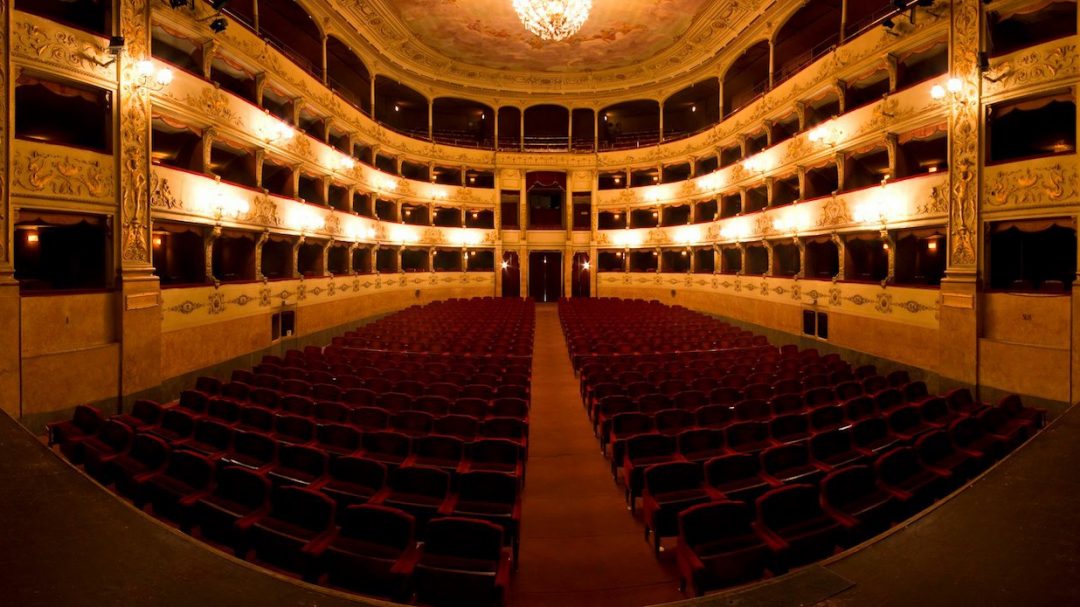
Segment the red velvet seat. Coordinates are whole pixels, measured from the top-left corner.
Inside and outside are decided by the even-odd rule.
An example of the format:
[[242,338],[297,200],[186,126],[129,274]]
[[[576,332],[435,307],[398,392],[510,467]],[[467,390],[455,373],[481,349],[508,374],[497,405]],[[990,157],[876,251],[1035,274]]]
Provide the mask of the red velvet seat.
[[165,471],[149,479],[145,487],[155,515],[180,524],[183,529],[189,529],[191,519],[190,511],[196,502],[209,494],[214,474],[214,465],[210,459],[203,455],[188,451],[173,451]]
[[762,464],[762,475],[774,484],[792,484],[797,483],[816,484],[828,469],[828,465],[823,465],[812,459],[806,442],[799,442],[780,445],[768,448],[761,452],[760,456]]
[[973,477],[986,467],[987,458],[978,456],[958,450],[952,442],[947,432],[943,430],[937,430],[923,435],[917,440],[914,447],[922,464],[933,472],[941,476],[949,478],[954,486]]
[[465,451],[465,443],[458,437],[433,434],[414,438],[412,444],[410,456],[404,461],[403,466],[421,466],[441,469],[452,475],[455,474],[461,464]]
[[832,469],[869,462],[870,458],[867,453],[859,449],[854,443],[851,429],[835,429],[815,434],[809,439],[809,447],[814,460]]
[[318,426],[316,432],[316,439],[314,446],[326,452],[332,458],[351,455],[355,454],[361,447],[361,432],[349,425],[332,423]]
[[318,484],[326,474],[329,462],[329,458],[325,451],[311,446],[280,443],[277,455],[277,462],[267,470],[268,477],[275,487],[291,485],[305,486]]
[[134,402],[131,410],[125,414],[116,415],[110,418],[121,423],[125,424],[134,430],[158,424],[163,413],[164,409],[159,403],[145,399],[139,399]]
[[411,440],[409,436],[398,432],[388,431],[378,431],[363,434],[361,441],[362,447],[360,455],[379,462],[391,469],[401,465],[409,455],[411,446]]
[[198,528],[198,534],[204,540],[230,547],[240,556],[247,551],[248,533],[251,527],[267,510],[271,483],[263,476],[248,469],[229,466],[218,470],[212,492],[197,500],[192,509],[192,521]]
[[163,470],[168,463],[171,449],[163,439],[149,434],[138,434],[133,438],[131,448],[110,462],[108,474],[113,479],[117,492],[133,501],[137,506],[142,507],[147,500],[146,487],[148,482]]
[[831,555],[839,542],[843,539],[844,529],[837,520],[824,511],[820,504],[817,488],[811,485],[798,484],[770,490],[756,500],[757,515],[754,527],[764,539],[780,569],[803,564]]
[[752,503],[757,497],[777,486],[776,482],[763,476],[759,457],[752,454],[733,454],[710,459],[703,465],[707,484],[730,500]]
[[652,535],[654,553],[658,554],[661,549],[661,538],[678,535],[677,519],[678,514],[689,507],[710,501],[715,497],[720,497],[705,482],[701,466],[695,463],[682,461],[674,461],[650,466],[644,470],[643,481],[642,506],[646,540]]
[[676,437],[679,455],[684,459],[691,462],[702,463],[709,459],[728,454],[725,445],[725,436],[722,430],[709,428],[694,428],[681,431]]
[[622,469],[622,478],[624,486],[626,500],[632,511],[636,509],[636,499],[641,495],[644,469],[655,464],[675,461],[678,457],[676,440],[673,436],[654,434],[640,434],[627,439],[623,456]]
[[728,448],[732,451],[742,453],[756,452],[777,444],[770,436],[768,425],[762,421],[744,421],[731,424],[725,428],[726,437]]
[[730,501],[720,501],[693,506],[681,512],[678,519],[679,532],[676,548],[676,560],[680,576],[680,589],[689,587],[694,595],[700,596],[706,591],[758,578],[763,574],[770,558],[770,552],[762,537],[752,527],[752,511],[746,504]]
[[231,466],[237,466],[252,470],[260,471],[266,469],[276,461],[278,445],[270,436],[261,433],[238,430],[233,433],[233,441],[231,449],[221,456],[218,467]]
[[193,434],[197,418],[194,414],[181,408],[174,407],[164,411],[159,425],[143,427],[142,431],[152,434],[169,443],[176,442],[189,437]]
[[434,468],[418,467],[401,467],[391,471],[386,486],[370,499],[369,503],[397,508],[408,512],[416,518],[418,529],[423,529],[428,521],[437,514],[449,496],[450,476],[446,471]]
[[875,463],[875,470],[883,488],[897,498],[908,514],[914,513],[928,505],[948,490],[948,477],[939,474],[921,464],[914,449],[910,447],[897,447],[879,457]]
[[502,439],[480,439],[472,443],[469,448],[469,454],[459,470],[463,473],[471,471],[490,471],[510,474],[523,481],[525,472],[524,456],[519,445],[513,441]]
[[417,555],[415,540],[415,519],[409,514],[396,509],[372,505],[353,505],[340,510],[338,516],[340,528],[327,545],[322,557],[322,568],[326,573],[328,583],[332,586],[366,594],[385,597],[398,602],[408,602],[408,582],[414,569]]
[[386,466],[374,460],[361,457],[348,456],[336,458],[330,461],[326,481],[319,486],[319,490],[328,495],[339,504],[339,515],[343,507],[365,503],[385,486],[387,474]]
[[807,440],[811,435],[811,432],[809,420],[809,416],[804,413],[789,414],[781,415],[772,419],[769,423],[769,428],[770,436],[779,443],[788,443]]
[[887,529],[891,523],[897,519],[899,514],[898,502],[894,495],[878,486],[873,469],[864,465],[853,465],[831,472],[821,480],[821,497],[824,510],[845,528],[845,545],[853,545]]
[[450,605],[500,606],[504,604],[510,576],[511,564],[511,551],[503,547],[503,530],[490,522],[475,519],[452,517],[432,521],[428,527],[415,570],[414,581],[418,603]]
[[1010,417],[1005,410],[999,407],[989,407],[976,415],[976,419],[986,434],[1000,441],[1005,447],[1006,451],[1010,451],[1025,441],[1032,434],[1034,424],[1021,417]]
[[313,581],[323,553],[333,538],[333,527],[335,504],[333,500],[319,492],[297,487],[288,486],[275,489],[271,492],[269,511],[252,525],[250,533],[255,558],[276,568],[299,574]]
[[490,471],[470,471],[460,475],[458,479],[458,488],[443,505],[440,511],[442,515],[473,518],[487,521],[498,525],[503,529],[506,542],[512,549],[514,563],[517,563],[520,542],[521,506],[520,485],[518,479],[511,475]]
[[84,468],[88,474],[103,484],[109,484],[112,480],[110,474],[110,463],[117,458],[124,454],[131,445],[134,435],[133,431],[129,426],[114,419],[108,419],[101,427],[100,431],[82,442]]
[[175,446],[181,446],[186,449],[217,459],[228,451],[232,445],[234,430],[230,425],[214,419],[207,418],[199,420],[191,437],[173,444]]

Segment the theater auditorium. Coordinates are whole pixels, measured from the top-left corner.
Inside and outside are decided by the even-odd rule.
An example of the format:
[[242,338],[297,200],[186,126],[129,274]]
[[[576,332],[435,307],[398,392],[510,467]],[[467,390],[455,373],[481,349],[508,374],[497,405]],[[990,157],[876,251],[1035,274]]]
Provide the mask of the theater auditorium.
[[1077,222],[1080,211],[1077,111],[1080,64],[1077,0],[0,0],[0,604],[14,607],[209,606],[371,607],[1056,606],[1080,604],[1080,344]]

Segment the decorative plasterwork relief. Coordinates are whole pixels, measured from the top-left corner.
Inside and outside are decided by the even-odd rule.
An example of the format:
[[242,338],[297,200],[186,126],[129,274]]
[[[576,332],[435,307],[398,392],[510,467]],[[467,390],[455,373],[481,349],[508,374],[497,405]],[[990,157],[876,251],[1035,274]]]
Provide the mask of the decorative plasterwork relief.
[[264,226],[280,227],[282,224],[278,211],[276,203],[270,198],[268,194],[264,193],[255,197],[248,213],[245,219],[250,222]]
[[440,228],[429,227],[424,230],[421,235],[420,242],[426,244],[444,244],[447,242],[443,232]]
[[649,244],[668,244],[672,242],[670,235],[668,234],[666,230],[657,228],[649,230],[645,241]]
[[820,227],[834,227],[848,224],[853,221],[847,203],[844,199],[834,196],[826,201],[819,216],[817,225]]
[[973,269],[977,259],[976,243],[978,214],[977,202],[979,191],[979,130],[978,93],[982,78],[979,69],[980,0],[954,0],[951,4],[950,62],[952,75],[961,81],[961,97],[951,103],[950,130],[950,174],[951,196],[949,219],[949,252],[948,267]]
[[993,94],[1006,90],[1037,84],[1080,74],[1080,61],[1077,44],[1066,44],[1057,46],[1048,45],[1010,58],[1005,58],[987,74],[984,93]]
[[197,94],[191,93],[186,94],[183,101],[202,115],[239,128],[244,128],[243,119],[230,108],[230,96],[216,87],[203,87]]
[[1080,196],[1080,175],[1074,163],[1037,167],[1027,167],[1010,170],[997,171],[987,176],[984,195],[985,205],[989,207],[1021,206],[1025,207],[1052,206],[1076,202]]
[[151,267],[151,254],[149,236],[150,227],[149,174],[150,161],[149,154],[150,107],[148,91],[137,84],[140,80],[135,67],[138,59],[150,56],[148,23],[150,8],[147,0],[120,0],[120,28],[126,40],[126,53],[121,58],[121,84],[119,97],[121,170],[120,195],[121,243],[120,254],[123,266]]
[[183,208],[183,201],[177,198],[173,193],[167,179],[159,176],[155,173],[151,173],[151,184],[150,201],[152,207],[170,210]]
[[44,195],[67,199],[111,203],[115,192],[112,167],[109,160],[87,159],[57,154],[49,154],[34,149],[26,153],[16,149],[13,158],[13,188],[16,193],[39,196]]
[[105,51],[105,43],[93,35],[59,25],[43,18],[32,15],[20,14],[12,27],[11,50],[13,55],[20,58],[43,63],[59,68],[64,71],[72,71],[108,80],[115,80],[115,70],[106,64],[110,58]]
[[[9,130],[8,97],[9,85],[8,78],[9,60],[8,45],[0,40],[0,280],[5,281],[11,279],[12,267],[12,258],[8,238],[9,231],[8,227],[10,203],[10,193],[8,187],[8,142]],[[10,16],[8,0],[0,0],[0,31],[7,32]]]
[[917,215],[929,215],[944,214],[948,212],[949,205],[948,192],[942,187],[936,185],[931,191],[929,198],[918,202],[916,208]]
[[331,212],[324,225],[324,231],[335,236],[341,236],[343,233],[341,218],[336,212]]

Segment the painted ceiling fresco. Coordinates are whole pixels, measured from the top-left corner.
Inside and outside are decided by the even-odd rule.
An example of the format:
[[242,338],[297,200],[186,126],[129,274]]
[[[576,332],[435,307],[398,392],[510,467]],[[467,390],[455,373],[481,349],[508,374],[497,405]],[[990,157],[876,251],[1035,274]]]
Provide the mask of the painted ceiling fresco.
[[683,36],[699,14],[710,4],[710,0],[594,0],[589,20],[575,36],[560,42],[545,42],[525,30],[512,7],[512,0],[384,0],[423,43],[452,59],[469,64],[498,69],[553,72],[602,70],[632,65],[651,57],[671,46]]

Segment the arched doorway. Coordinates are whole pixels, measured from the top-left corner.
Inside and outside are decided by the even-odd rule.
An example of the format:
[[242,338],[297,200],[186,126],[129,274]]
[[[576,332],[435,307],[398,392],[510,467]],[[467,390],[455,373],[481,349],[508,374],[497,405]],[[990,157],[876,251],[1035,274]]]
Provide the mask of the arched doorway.
[[502,272],[502,297],[512,297],[516,298],[521,296],[520,279],[520,261],[516,252],[507,251],[503,253],[500,271]]
[[572,281],[571,296],[576,298],[579,297],[590,297],[590,281],[592,269],[588,253],[584,252],[579,252],[574,254],[572,262]]
[[538,251],[530,253],[528,279],[529,296],[538,302],[555,302],[562,296],[562,253],[554,251]]

